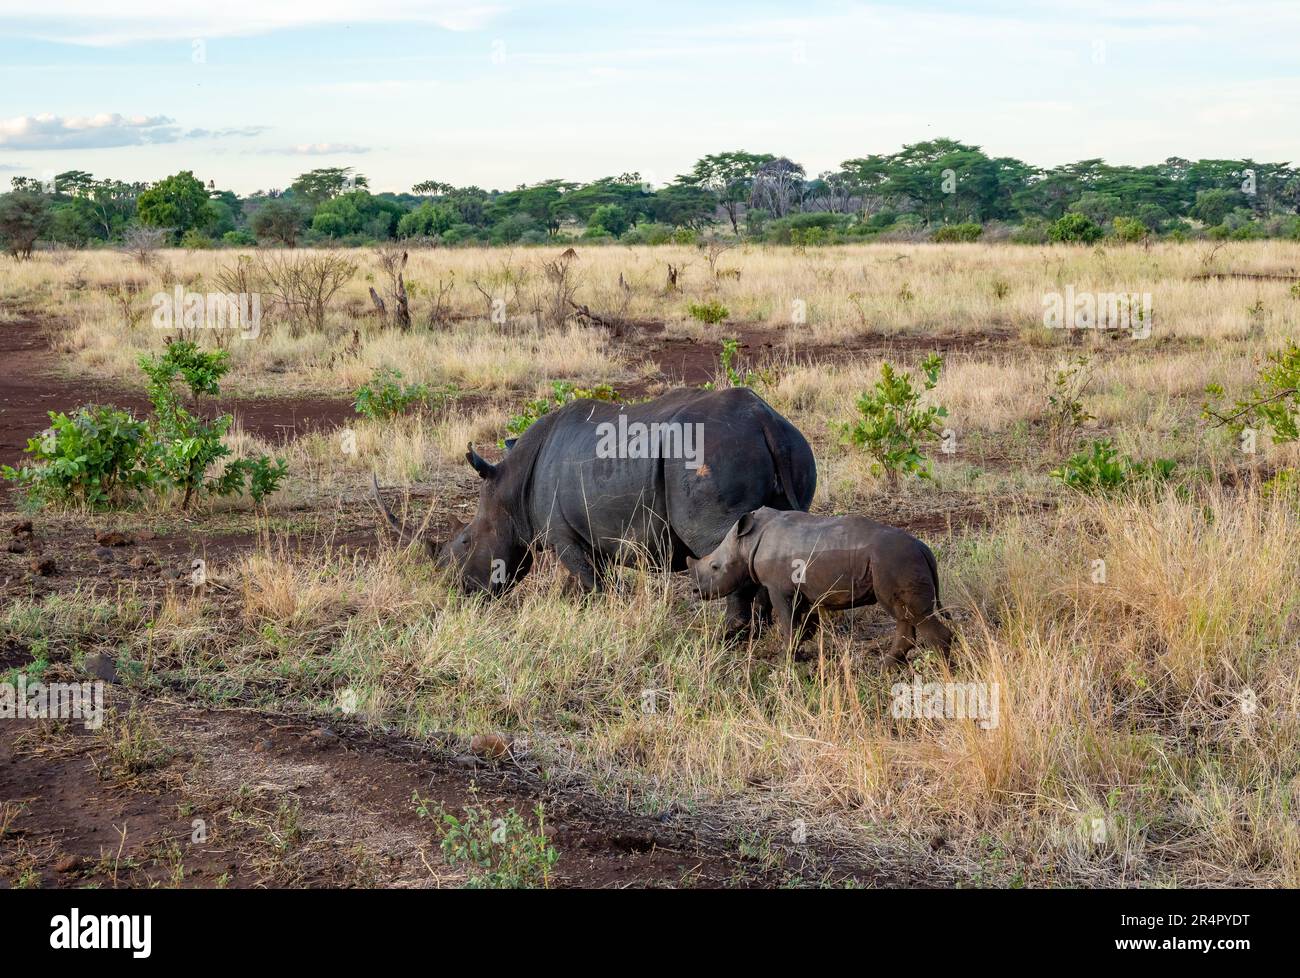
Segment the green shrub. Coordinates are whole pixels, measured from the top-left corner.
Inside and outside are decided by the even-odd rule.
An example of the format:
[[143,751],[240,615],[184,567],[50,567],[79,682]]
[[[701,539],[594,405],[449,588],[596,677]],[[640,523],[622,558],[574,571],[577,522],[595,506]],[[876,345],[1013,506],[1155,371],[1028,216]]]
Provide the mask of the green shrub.
[[25,486],[32,501],[78,501],[90,506],[117,505],[131,492],[180,490],[184,510],[200,491],[217,496],[248,493],[257,503],[278,489],[287,472],[287,463],[264,456],[229,461],[217,471],[212,470],[232,453],[221,441],[234,419],[228,414],[208,420],[182,405],[178,385],[186,388],[195,411],[201,398],[220,394],[219,381],[228,369],[226,351],[202,352],[192,341],[172,342],[161,356],[143,356],[138,363],[148,378],[147,392],[154,412],[147,422],[138,421],[126,412],[113,408],[83,407],[71,417],[51,412],[52,428],[42,436],[30,440],[26,450],[36,462],[20,469],[4,466],[4,477]]
[[442,403],[456,396],[455,388],[449,387],[431,392],[426,384],[403,385],[401,371],[389,368],[378,369],[371,380],[357,389],[354,395],[354,408],[357,413],[372,420],[387,420],[404,413],[417,404],[427,404],[434,400]]
[[1111,440],[1093,440],[1089,449],[1072,455],[1061,468],[1053,470],[1050,474],[1070,488],[1087,493],[1112,493],[1132,488],[1137,485],[1163,483],[1171,479],[1176,468],[1176,461],[1160,458],[1147,464],[1119,454]]
[[616,402],[621,401],[620,394],[609,384],[599,384],[592,388],[578,388],[572,382],[554,381],[552,385],[552,392],[550,396],[528,402],[521,413],[510,418],[507,424],[507,432],[513,437],[518,437],[543,415],[572,401],[582,399],[589,399]]
[[85,406],[70,415],[59,412],[49,412],[51,427],[43,434],[29,440],[26,449],[34,463],[19,469],[4,465],[2,475],[26,488],[29,499],[34,502],[71,502],[93,507],[117,504],[126,494],[147,486],[150,476],[141,461],[148,443],[148,425],[120,408],[101,406]]
[[948,414],[946,408],[934,405],[921,407],[923,395],[936,386],[942,366],[942,359],[936,352],[921,363],[924,379],[918,388],[907,371],[898,371],[887,361],[881,365],[881,378],[870,391],[862,394],[857,403],[859,418],[850,423],[835,425],[845,442],[865,450],[873,460],[873,471],[887,476],[892,487],[896,487],[901,473],[912,474],[924,479],[932,478],[928,462],[922,451],[925,442],[940,438],[938,422]]
[[[739,349],[739,341],[735,339],[723,339],[720,353],[719,372],[729,387],[741,387],[756,388],[762,385],[771,385],[776,379],[772,370],[764,370],[758,372],[747,370],[742,374],[734,365]],[[703,389],[715,389],[716,383],[705,384]]]
[[192,341],[172,342],[161,356],[142,356],[138,363],[149,379],[147,391],[155,413],[150,421],[150,444],[147,459],[156,483],[182,492],[181,508],[186,510],[199,491],[218,496],[241,494],[247,489],[256,503],[277,489],[288,469],[282,459],[274,462],[267,458],[231,460],[209,479],[209,472],[232,452],[222,441],[234,420],[228,413],[208,420],[183,405],[178,385],[188,390],[191,405],[197,412],[200,399],[220,395],[219,379],[229,370],[227,351],[202,352]]
[[1051,224],[1048,230],[1048,236],[1051,241],[1062,243],[1093,243],[1102,237],[1102,228],[1085,215],[1075,212],[1069,212]]
[[982,225],[976,222],[964,222],[940,227],[934,233],[933,238],[935,242],[972,242],[978,240],[984,231]]
[[180,240],[180,246],[185,249],[196,250],[208,249],[213,247],[213,241],[197,229],[191,228],[184,233]]
[[[1204,416],[1219,426],[1225,426],[1239,435],[1248,428],[1262,427],[1270,431],[1275,442],[1286,443],[1300,438],[1300,345],[1290,340],[1285,349],[1268,354],[1268,365],[1261,369],[1257,379],[1245,396],[1229,408],[1216,409],[1207,402],[1203,408]],[[1207,386],[1207,394],[1218,399],[1224,396],[1224,390],[1218,383]]]
[[540,804],[535,808],[536,830],[532,829],[513,808],[495,820],[487,809],[467,805],[459,818],[442,806],[432,807],[415,792],[412,799],[419,817],[434,820],[444,858],[451,867],[465,869],[468,875],[466,887],[472,889],[512,889],[549,888],[552,871],[558,859],[558,853],[548,842],[545,832],[544,809]]
[[711,300],[706,303],[692,303],[688,305],[688,313],[696,320],[710,325],[714,325],[723,321],[729,316],[729,309],[716,300]]
[[1127,243],[1134,243],[1146,239],[1150,234],[1150,230],[1142,221],[1132,217],[1118,216],[1112,222],[1114,239]]

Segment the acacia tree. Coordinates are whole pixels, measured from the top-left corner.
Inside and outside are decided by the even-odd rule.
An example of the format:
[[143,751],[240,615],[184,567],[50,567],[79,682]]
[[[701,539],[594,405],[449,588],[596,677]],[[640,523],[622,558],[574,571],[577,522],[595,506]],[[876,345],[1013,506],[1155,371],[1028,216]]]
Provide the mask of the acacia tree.
[[329,167],[316,169],[300,175],[291,183],[290,190],[294,196],[305,201],[314,208],[325,201],[336,197],[344,193],[368,187],[369,183],[366,177],[349,168]]
[[765,209],[778,218],[786,216],[791,210],[796,198],[802,198],[805,173],[803,166],[783,157],[764,162],[755,173],[750,191],[750,206]]
[[705,156],[696,163],[691,173],[679,179],[679,184],[690,184],[712,192],[726,213],[733,227],[733,233],[739,233],[738,222],[740,206],[749,200],[754,178],[760,167],[776,158],[771,154],[755,154],[740,150]]

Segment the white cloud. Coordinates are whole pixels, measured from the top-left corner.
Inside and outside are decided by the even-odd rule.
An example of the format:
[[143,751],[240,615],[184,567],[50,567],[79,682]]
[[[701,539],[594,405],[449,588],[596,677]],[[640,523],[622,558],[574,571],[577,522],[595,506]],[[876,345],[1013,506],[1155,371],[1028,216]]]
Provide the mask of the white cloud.
[[164,116],[127,116],[117,113],[102,113],[87,117],[64,117],[48,114],[18,117],[0,121],[0,147],[21,150],[74,149],[105,148],[156,143],[174,142],[181,137],[181,131],[171,118]]
[[110,46],[136,42],[257,35],[287,29],[326,25],[421,23],[453,31],[478,30],[507,8],[499,4],[456,0],[331,0],[226,0],[220,3],[186,4],[168,0],[115,0],[108,13],[102,0],[46,0],[36,5],[0,12],[0,25],[7,33],[90,46]]
[[0,147],[12,150],[84,150],[173,143],[183,139],[238,138],[255,136],[267,130],[263,125],[212,130],[199,128],[184,131],[172,118],[162,115],[125,115],[118,113],[104,113],[83,117],[65,117],[47,113],[0,120]]

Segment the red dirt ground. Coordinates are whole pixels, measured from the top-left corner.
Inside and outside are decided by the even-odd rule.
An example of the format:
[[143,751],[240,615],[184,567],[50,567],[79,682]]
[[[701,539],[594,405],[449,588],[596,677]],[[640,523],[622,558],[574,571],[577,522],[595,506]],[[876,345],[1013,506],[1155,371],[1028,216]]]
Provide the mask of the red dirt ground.
[[[131,390],[88,381],[82,378],[70,379],[62,374],[48,343],[49,327],[31,318],[12,323],[0,323],[0,464],[17,465],[29,438],[49,426],[48,411],[68,411],[87,403],[113,404],[143,414],[150,408],[142,388]],[[276,444],[313,430],[332,428],[356,416],[350,402],[343,398],[314,398],[284,399],[217,399],[215,410],[233,413],[247,431]]]

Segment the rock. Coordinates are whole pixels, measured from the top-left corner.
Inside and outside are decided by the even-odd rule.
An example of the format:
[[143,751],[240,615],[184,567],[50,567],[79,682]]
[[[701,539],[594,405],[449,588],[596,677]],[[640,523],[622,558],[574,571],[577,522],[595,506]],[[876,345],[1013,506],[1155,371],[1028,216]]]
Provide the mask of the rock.
[[453,767],[474,769],[482,766],[482,761],[478,758],[472,755],[466,754],[460,754],[452,757],[449,762]]
[[323,727],[314,730],[301,738],[302,743],[317,750],[325,750],[337,743],[339,739],[337,734]]
[[102,547],[118,547],[131,545],[134,541],[130,535],[117,531],[102,531],[95,534],[95,541]]
[[496,734],[473,735],[470,742],[470,750],[472,754],[488,759],[495,760],[505,757],[510,751],[511,742],[506,738]]
[[135,538],[136,542],[143,542],[150,541],[156,538],[156,533],[152,530],[146,528],[135,533]]
[[7,552],[20,555],[26,553],[27,547],[22,543],[17,540],[13,540],[7,544]]
[[116,665],[113,659],[101,653],[94,653],[85,658],[84,667],[88,673],[108,683],[116,683],[118,679]]
[[15,537],[29,537],[33,535],[33,523],[30,519],[15,523],[11,528],[11,534]]
[[40,576],[49,576],[56,573],[57,567],[56,563],[53,558],[40,556],[32,557],[29,563],[29,568],[33,574]]
[[108,562],[116,559],[114,552],[107,547],[96,547],[92,555],[98,560]]
[[155,562],[150,554],[137,554],[130,559],[129,565],[132,569],[141,570],[152,566]]
[[274,746],[273,740],[269,738],[262,738],[257,741],[254,746],[254,752],[261,753],[265,753],[273,750]]
[[64,856],[56,863],[54,868],[56,872],[63,874],[76,872],[82,868],[84,861],[79,855],[69,854]]

